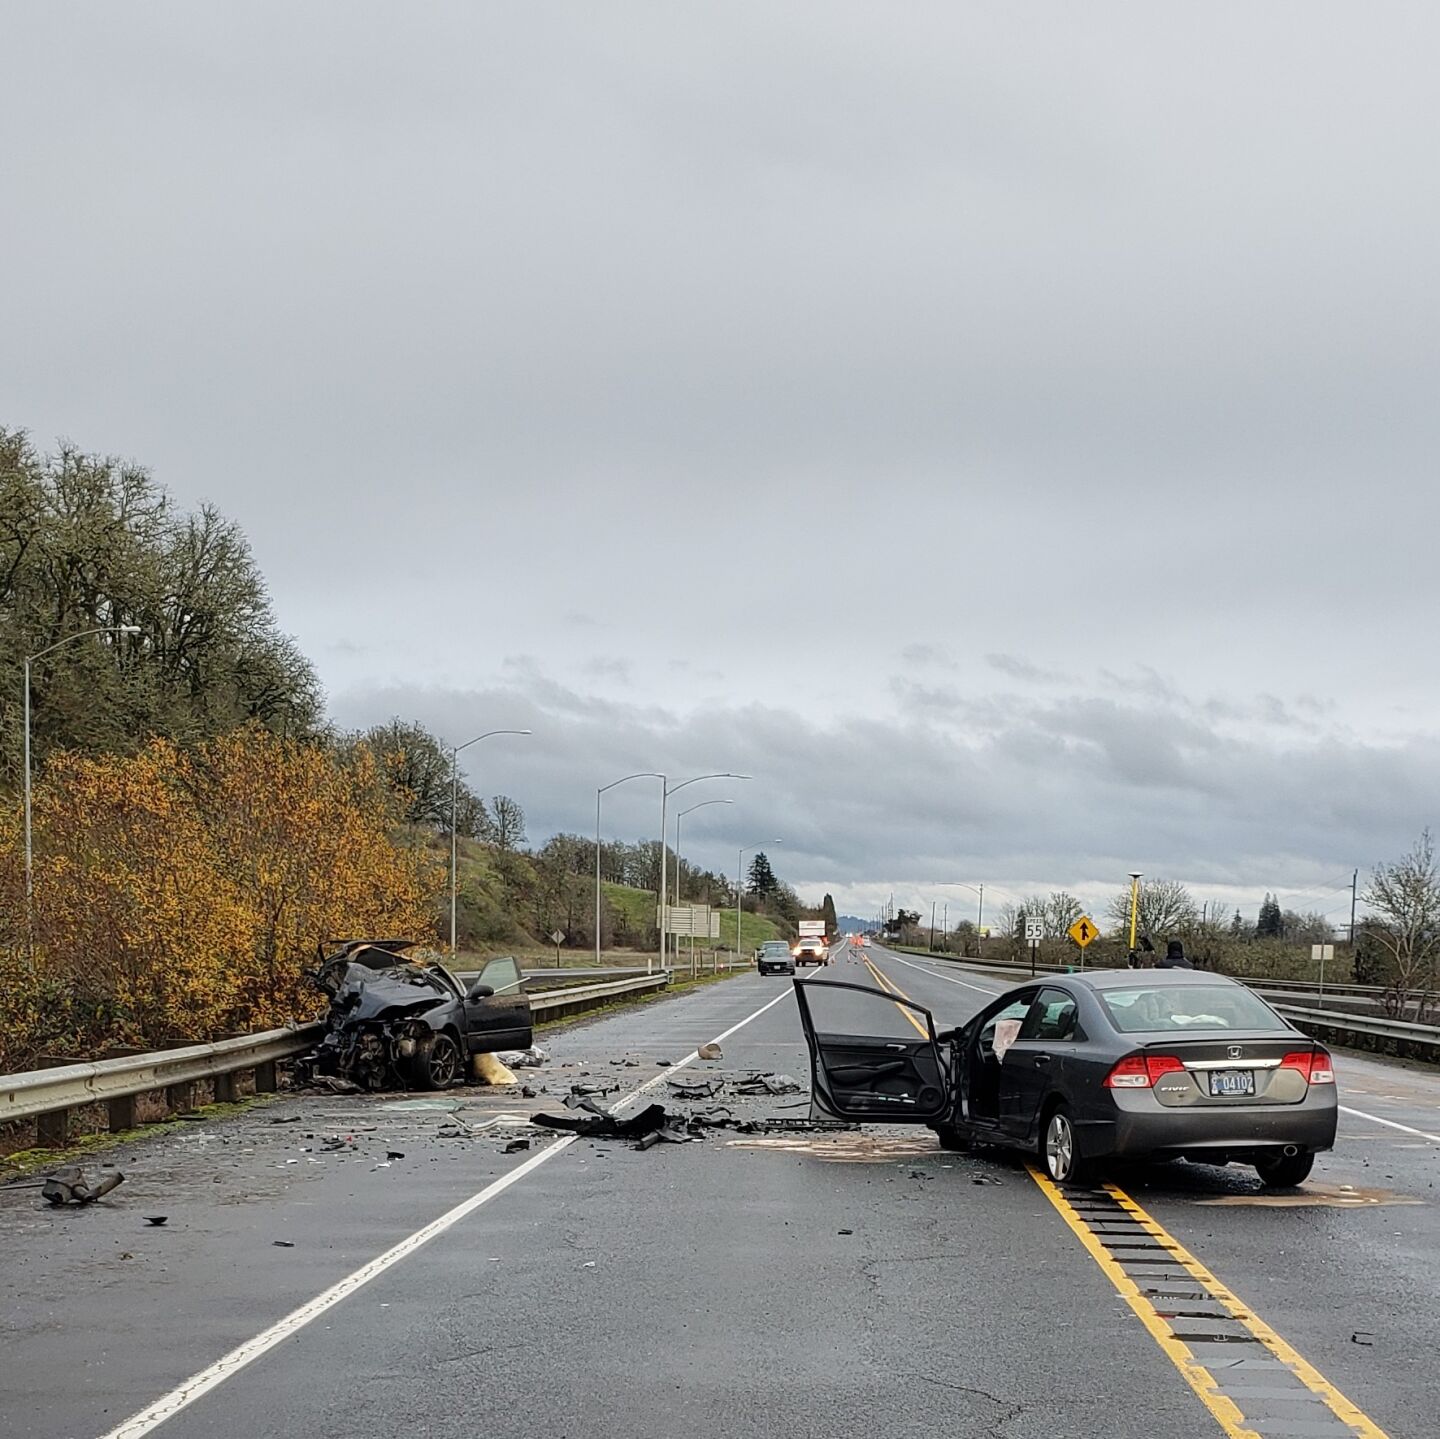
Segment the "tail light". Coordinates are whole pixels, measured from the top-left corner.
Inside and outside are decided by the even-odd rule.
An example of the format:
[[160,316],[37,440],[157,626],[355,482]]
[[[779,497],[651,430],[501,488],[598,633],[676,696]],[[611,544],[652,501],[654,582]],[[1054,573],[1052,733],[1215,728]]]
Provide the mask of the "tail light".
[[1322,1049],[1317,1049],[1310,1051],[1299,1051],[1286,1054],[1280,1063],[1280,1068],[1297,1070],[1304,1076],[1309,1084],[1335,1084],[1333,1062],[1330,1054]]
[[1178,1057],[1169,1055],[1133,1054],[1119,1061],[1112,1069],[1104,1081],[1104,1086],[1112,1089],[1123,1088],[1129,1089],[1150,1088],[1165,1074],[1184,1071],[1185,1066]]

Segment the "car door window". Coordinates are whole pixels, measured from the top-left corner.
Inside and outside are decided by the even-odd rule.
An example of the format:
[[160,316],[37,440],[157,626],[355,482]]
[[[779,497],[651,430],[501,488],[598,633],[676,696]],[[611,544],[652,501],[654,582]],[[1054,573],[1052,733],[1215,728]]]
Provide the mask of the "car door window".
[[1077,1008],[1075,999],[1068,993],[1059,989],[1045,988],[1040,991],[1025,1017],[1018,1036],[1019,1040],[1058,1041],[1072,1040],[1076,1037],[1077,1021]]
[[490,986],[496,995],[515,995],[521,990],[522,980],[517,962],[513,957],[504,957],[491,960],[484,966],[475,983]]

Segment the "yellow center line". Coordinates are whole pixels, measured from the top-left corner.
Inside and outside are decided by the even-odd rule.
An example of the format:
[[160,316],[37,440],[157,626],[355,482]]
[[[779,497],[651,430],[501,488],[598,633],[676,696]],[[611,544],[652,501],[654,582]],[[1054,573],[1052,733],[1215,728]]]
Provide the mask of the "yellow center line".
[[[889,979],[866,956],[863,961],[873,976],[881,986],[896,996],[910,1003],[909,997],[899,986]],[[901,1012],[924,1039],[929,1040],[931,1036],[928,1028],[919,1021],[910,1009],[901,1006]]]
[[1154,1237],[1169,1246],[1176,1261],[1279,1361],[1287,1367],[1302,1384],[1326,1404],[1339,1420],[1365,1439],[1388,1439],[1385,1433],[1266,1323],[1247,1306],[1206,1267],[1131,1198],[1114,1185],[1107,1184],[1103,1187],[1137,1223]]
[[[1261,1439],[1266,1422],[1257,1419],[1261,1431],[1247,1427],[1246,1417],[1216,1379],[1141,1292],[1137,1284],[1105,1248],[1082,1215],[1072,1207],[1062,1191],[1037,1168],[1027,1165],[1030,1175],[1230,1439]],[[1384,1432],[1242,1302],[1157,1221],[1115,1185],[1104,1184],[1104,1191],[1142,1228],[1162,1245],[1175,1264],[1184,1270],[1307,1389],[1321,1400],[1358,1439],[1388,1439]]]
[[1216,1420],[1229,1439],[1261,1439],[1259,1433],[1245,1426],[1244,1417],[1235,1402],[1222,1393],[1214,1376],[1198,1362],[1186,1344],[1175,1337],[1169,1325],[1140,1291],[1137,1284],[1114,1260],[1058,1188],[1036,1168],[1027,1165],[1031,1176],[1188,1384]]

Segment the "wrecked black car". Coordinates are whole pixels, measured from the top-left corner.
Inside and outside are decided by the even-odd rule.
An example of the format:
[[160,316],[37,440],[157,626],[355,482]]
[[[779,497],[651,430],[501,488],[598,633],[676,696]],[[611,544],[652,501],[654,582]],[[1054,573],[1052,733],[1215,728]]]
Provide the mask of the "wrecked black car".
[[319,1046],[297,1062],[297,1074],[303,1083],[318,1075],[336,1076],[371,1091],[392,1088],[444,1089],[466,1076],[470,1056],[498,1050],[528,1048],[532,1042],[532,1014],[517,962],[511,957],[490,960],[468,986],[443,965],[427,957],[422,945],[410,940],[346,940],[321,947],[320,964],[307,977],[329,997],[328,1028]]

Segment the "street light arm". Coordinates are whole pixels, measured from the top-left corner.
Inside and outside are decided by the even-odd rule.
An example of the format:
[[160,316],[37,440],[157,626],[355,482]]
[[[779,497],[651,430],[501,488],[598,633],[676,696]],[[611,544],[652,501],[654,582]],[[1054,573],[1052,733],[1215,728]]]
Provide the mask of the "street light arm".
[[56,649],[74,640],[98,634],[114,633],[119,634],[141,634],[141,627],[137,625],[112,625],[95,627],[64,636],[44,648],[25,657],[27,664],[35,661]]
[[708,774],[693,777],[676,785],[666,785],[666,795],[673,794],[694,783],[706,780],[725,778],[731,778],[741,780],[752,780],[752,776],[727,772]]
[[703,801],[689,807],[677,813],[677,821],[684,816],[700,808],[710,805],[729,805],[735,802],[727,798],[725,799],[715,799]]
[[528,729],[497,729],[478,735],[462,744],[452,747],[452,754],[456,756],[460,752],[481,741],[497,735],[519,735],[528,736],[534,733]]
[[648,777],[653,778],[664,778],[657,772],[637,772],[597,788],[597,794],[602,794],[617,786],[635,779]]

